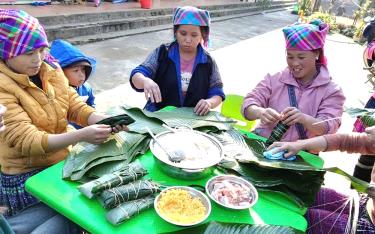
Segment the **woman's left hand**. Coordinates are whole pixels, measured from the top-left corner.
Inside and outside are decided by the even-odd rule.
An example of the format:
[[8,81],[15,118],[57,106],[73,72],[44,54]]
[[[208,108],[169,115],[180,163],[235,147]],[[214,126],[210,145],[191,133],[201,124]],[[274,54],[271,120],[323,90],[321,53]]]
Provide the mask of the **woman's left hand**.
[[282,116],[282,122],[285,124],[289,125],[289,126],[294,124],[299,123],[303,124],[305,121],[305,117],[307,116],[298,109],[294,107],[288,107],[284,109],[281,114]]
[[194,109],[194,112],[198,115],[203,116],[208,114],[211,108],[211,104],[208,100],[202,99],[197,103],[197,104]]

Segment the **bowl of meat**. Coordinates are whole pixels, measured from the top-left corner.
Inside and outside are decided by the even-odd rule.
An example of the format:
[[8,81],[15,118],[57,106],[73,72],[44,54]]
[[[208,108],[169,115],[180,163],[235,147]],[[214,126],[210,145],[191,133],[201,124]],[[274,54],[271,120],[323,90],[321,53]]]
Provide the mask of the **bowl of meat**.
[[206,191],[209,196],[212,200],[218,204],[227,208],[240,210],[249,208],[253,206],[257,202],[258,198],[258,193],[255,187],[251,183],[240,177],[232,175],[220,175],[212,178],[206,183]]

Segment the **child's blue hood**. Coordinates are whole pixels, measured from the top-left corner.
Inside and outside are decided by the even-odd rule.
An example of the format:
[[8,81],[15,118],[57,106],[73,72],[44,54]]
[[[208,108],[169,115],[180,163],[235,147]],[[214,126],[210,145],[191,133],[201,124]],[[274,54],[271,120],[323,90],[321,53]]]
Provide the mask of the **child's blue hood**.
[[[91,66],[92,70],[89,76],[94,73],[94,72],[96,68],[96,60],[83,54],[83,52],[68,42],[63,40],[57,39],[59,40],[54,40],[51,45],[50,54],[58,61],[59,65],[63,68],[67,67],[72,64],[81,61],[87,61]],[[88,77],[86,77],[87,81]]]

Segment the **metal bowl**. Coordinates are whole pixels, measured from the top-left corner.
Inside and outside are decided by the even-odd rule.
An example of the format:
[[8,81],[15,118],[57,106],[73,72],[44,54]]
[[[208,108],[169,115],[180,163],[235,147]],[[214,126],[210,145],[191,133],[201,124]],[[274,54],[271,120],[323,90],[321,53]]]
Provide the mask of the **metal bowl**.
[[[248,181],[240,177],[232,175],[219,175],[214,177],[207,181],[205,188],[207,193],[210,198],[218,204],[227,208],[239,210],[247,209],[253,206],[257,202],[258,198],[258,193],[255,187]],[[251,197],[253,198],[252,202],[249,205],[245,206],[236,206],[224,204],[214,198],[212,194],[214,184],[220,181],[224,181],[224,180],[233,182],[238,183],[248,188],[249,188]]]
[[220,162],[223,156],[223,152],[221,144],[213,137],[207,134],[198,131],[186,129],[176,129],[174,132],[168,131],[160,133],[156,136],[157,140],[164,146],[162,147],[172,151],[174,150],[172,149],[184,151],[186,155],[193,155],[197,158],[190,161],[183,161],[178,163],[170,161],[167,154],[165,152],[154,140],[151,140],[150,145],[150,149],[157,160],[155,161],[162,171],[171,176],[182,179],[194,180],[205,177],[211,174],[214,169],[213,166]]
[[[158,195],[154,201],[154,207],[157,214],[164,220],[172,224],[180,226],[190,226],[198,224],[202,222],[207,219],[211,212],[211,204],[209,199],[206,195],[199,191],[193,188],[185,186],[173,186],[166,189],[165,189]],[[162,194],[168,191],[174,189],[180,189],[188,191],[190,195],[194,198],[199,198],[202,202],[206,209],[206,213],[204,217],[200,220],[193,223],[188,224],[173,222],[175,221],[170,220],[162,215],[159,210],[157,205],[160,199]]]

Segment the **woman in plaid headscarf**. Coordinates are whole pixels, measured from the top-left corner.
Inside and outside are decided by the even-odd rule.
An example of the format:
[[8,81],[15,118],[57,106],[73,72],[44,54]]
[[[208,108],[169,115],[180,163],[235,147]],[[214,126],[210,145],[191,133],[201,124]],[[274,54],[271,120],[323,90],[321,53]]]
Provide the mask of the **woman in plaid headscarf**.
[[290,127],[284,135],[281,141],[294,141],[300,139],[308,138],[329,133],[335,133],[338,129],[341,123],[340,118],[343,112],[343,106],[345,99],[341,88],[332,81],[327,66],[327,61],[324,55],[324,46],[326,34],[328,33],[328,25],[320,20],[315,20],[309,23],[299,24],[295,24],[284,28],[283,31],[286,42],[286,59],[288,67],[282,71],[273,75],[268,74],[245,98],[242,107],[242,112],[245,117],[250,120],[261,119],[260,123],[256,127],[255,132],[264,137],[269,137],[273,129],[280,120]]
[[[0,9],[0,104],[4,105],[7,109],[3,116],[6,127],[0,135],[0,163],[1,167],[0,178],[0,204],[8,207],[5,215],[15,233],[78,233],[77,227],[66,218],[42,203],[25,191],[25,182],[28,178],[46,168],[65,159],[68,153],[68,146],[81,141],[99,144],[108,138],[112,130],[110,126],[104,125],[96,125],[95,123],[107,117],[96,113],[94,109],[82,102],[75,90],[71,88],[62,70],[47,53],[48,41],[44,30],[36,18],[29,15],[24,11]],[[68,120],[87,127],[81,129],[74,132],[67,132]],[[118,125],[115,132],[123,128]]]
[[130,79],[131,86],[138,92],[144,92],[147,101],[145,109],[149,111],[155,111],[164,108],[165,106],[188,107],[194,107],[194,112],[199,115],[206,115],[212,109],[218,106],[224,99],[223,86],[217,66],[215,62],[208,52],[204,49],[207,45],[209,40],[209,33],[210,17],[208,11],[202,10],[194,7],[187,6],[183,7],[179,7],[175,10],[173,20],[175,40],[169,44],[164,44],[153,51],[145,61],[131,72]]

